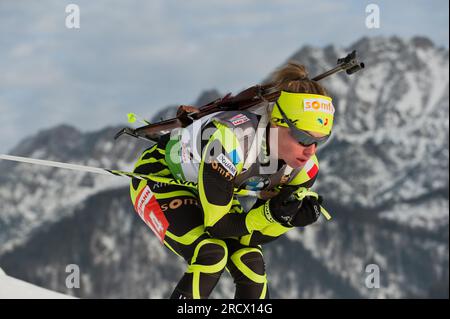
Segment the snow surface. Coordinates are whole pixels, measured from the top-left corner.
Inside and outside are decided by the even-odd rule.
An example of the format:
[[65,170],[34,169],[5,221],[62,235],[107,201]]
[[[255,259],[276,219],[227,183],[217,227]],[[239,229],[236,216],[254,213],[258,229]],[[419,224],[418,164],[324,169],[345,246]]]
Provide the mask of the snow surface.
[[42,288],[6,275],[0,267],[0,299],[75,299],[72,296],[66,295]]

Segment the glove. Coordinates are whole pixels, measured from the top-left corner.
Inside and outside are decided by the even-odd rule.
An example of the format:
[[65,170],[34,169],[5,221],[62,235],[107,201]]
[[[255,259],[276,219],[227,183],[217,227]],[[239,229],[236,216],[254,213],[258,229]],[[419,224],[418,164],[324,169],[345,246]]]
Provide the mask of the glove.
[[297,188],[296,187],[286,186],[274,197],[264,203],[264,204],[250,210],[246,215],[245,222],[248,232],[259,231],[274,223],[284,223],[284,218],[289,219],[293,217],[301,204],[299,201],[287,202]]
[[316,193],[309,191],[305,188],[301,188],[290,186],[284,186],[276,196],[265,202],[265,204],[251,210],[246,214],[245,222],[248,232],[259,231],[274,223],[278,223],[286,227],[302,227],[311,224],[317,220],[321,211],[320,203],[322,199]]
[[321,205],[323,198],[315,193],[309,191],[305,188],[299,188],[287,186],[282,189],[278,195],[266,202],[264,209],[264,216],[270,221],[275,221],[286,227],[304,227],[317,221],[321,212]]
[[266,202],[264,206],[264,214],[267,220],[271,222],[278,222],[284,226],[289,224],[296,214],[301,206],[301,201],[296,200],[293,195],[296,189],[295,187],[285,186],[281,190],[277,195]]
[[319,195],[318,198],[311,196],[306,196],[301,202],[301,206],[295,215],[288,223],[293,226],[298,227],[304,227],[308,225],[312,224],[317,221],[321,214],[321,205],[323,201],[323,197]]

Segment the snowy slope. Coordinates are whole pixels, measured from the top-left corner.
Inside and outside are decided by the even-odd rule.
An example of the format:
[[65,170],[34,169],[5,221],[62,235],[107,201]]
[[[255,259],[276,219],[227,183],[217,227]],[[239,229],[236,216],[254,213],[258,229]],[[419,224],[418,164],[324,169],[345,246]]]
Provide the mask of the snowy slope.
[[75,297],[62,294],[45,289],[14,278],[6,275],[0,267],[0,299],[71,299]]

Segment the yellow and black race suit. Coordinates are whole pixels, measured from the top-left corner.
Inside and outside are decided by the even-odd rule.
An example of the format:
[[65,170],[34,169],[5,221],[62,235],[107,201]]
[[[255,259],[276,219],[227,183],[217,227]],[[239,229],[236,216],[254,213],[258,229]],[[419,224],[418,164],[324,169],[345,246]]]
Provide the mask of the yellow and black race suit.
[[[185,186],[151,182],[133,179],[130,186],[131,199],[134,204],[139,193],[148,185],[154,194],[169,224],[164,240],[165,246],[184,259],[188,265],[187,270],[172,294],[171,298],[207,298],[217,283],[225,267],[233,276],[236,286],[235,298],[268,298],[267,280],[261,245],[276,239],[291,228],[267,220],[264,216],[263,205],[270,195],[270,191],[285,185],[296,185],[309,188],[313,184],[318,172],[318,163],[315,155],[303,169],[291,170],[281,161],[276,161],[269,173],[264,170],[270,151],[266,142],[269,124],[265,116],[247,112],[220,112],[212,115],[178,132],[163,136],[157,144],[143,152],[135,166],[134,173],[160,176],[198,183],[198,187],[194,190]],[[254,200],[249,197],[238,197],[235,190],[259,191],[261,199]],[[256,146],[258,157],[251,155],[252,145],[254,152]],[[257,141],[258,136],[262,137],[262,142]]]

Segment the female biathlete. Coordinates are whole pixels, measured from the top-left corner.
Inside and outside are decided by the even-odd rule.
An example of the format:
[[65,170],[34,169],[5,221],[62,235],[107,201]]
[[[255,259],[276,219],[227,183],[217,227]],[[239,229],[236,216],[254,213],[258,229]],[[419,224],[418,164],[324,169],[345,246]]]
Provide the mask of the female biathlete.
[[[322,197],[309,190],[317,176],[319,167],[315,150],[329,138],[333,124],[334,108],[330,97],[321,85],[309,79],[305,67],[292,62],[274,73],[271,84],[282,92],[275,103],[263,103],[252,111],[233,111],[217,112],[194,121],[189,127],[175,130],[161,137],[157,144],[143,152],[135,166],[134,173],[170,178],[198,184],[195,189],[191,187],[133,179],[130,186],[132,202],[138,212],[147,204],[149,195],[154,195],[163,215],[149,213],[154,222],[152,227],[166,247],[187,261],[187,269],[172,293],[171,298],[208,298],[224,270],[228,269],[236,285],[235,298],[268,298],[269,294],[266,273],[261,245],[274,240],[295,227],[304,227],[315,222],[320,217]],[[246,196],[249,192],[257,193],[259,198]]]

